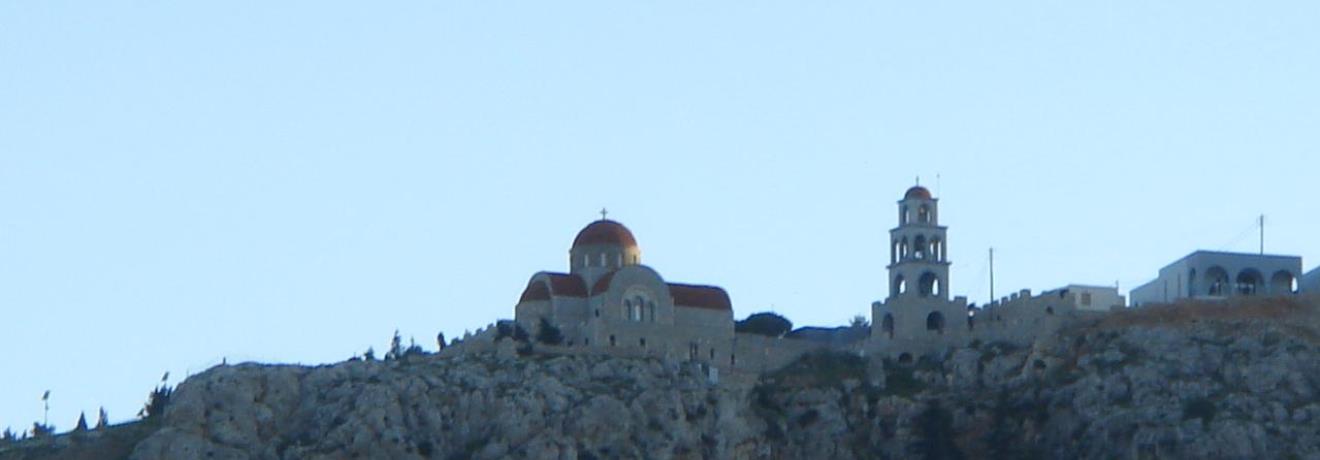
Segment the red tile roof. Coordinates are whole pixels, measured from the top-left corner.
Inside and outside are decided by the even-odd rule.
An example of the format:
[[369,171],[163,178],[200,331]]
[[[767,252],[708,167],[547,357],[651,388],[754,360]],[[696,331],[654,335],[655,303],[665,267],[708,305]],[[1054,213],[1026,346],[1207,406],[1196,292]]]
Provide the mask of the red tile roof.
[[573,244],[574,248],[584,245],[596,245],[600,244],[611,245],[618,245],[626,247],[637,247],[637,242],[630,230],[618,222],[610,220],[599,220],[590,224],[581,230],[576,237]]
[[526,288],[522,294],[520,301],[550,300],[551,296],[585,298],[587,294],[584,281],[576,275],[559,273],[547,273],[548,287],[546,282],[540,279],[534,279]]
[[554,273],[548,273],[551,284],[550,288],[553,296],[577,297],[582,298],[587,297],[587,292],[584,280],[579,276],[570,274]]
[[921,186],[915,186],[907,190],[904,199],[913,199],[930,200],[932,199],[932,195],[929,190]]
[[598,295],[605,292],[609,288],[609,284],[612,282],[612,278],[616,272],[612,271],[607,273],[597,280],[591,291],[592,296]]
[[713,286],[704,286],[669,283],[670,292],[676,306],[700,308],[727,311],[732,311],[731,301],[726,291],[721,288]]

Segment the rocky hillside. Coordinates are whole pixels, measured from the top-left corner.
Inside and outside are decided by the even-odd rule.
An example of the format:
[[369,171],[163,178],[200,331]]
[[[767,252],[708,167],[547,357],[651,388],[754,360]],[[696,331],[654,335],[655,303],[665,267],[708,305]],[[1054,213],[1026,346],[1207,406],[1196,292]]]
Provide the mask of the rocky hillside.
[[0,452],[0,459],[59,458],[207,459],[474,458],[1210,458],[1320,458],[1320,317],[1315,306],[1289,301],[1264,301],[1248,305],[1183,305],[1126,312],[1075,327],[1027,349],[987,343],[934,360],[901,365],[844,354],[817,354],[753,383],[712,385],[690,366],[647,359],[489,355],[343,363],[318,367],[243,365],[217,367],[181,383],[163,419],[141,424],[132,433],[115,436],[80,434],[35,442]]

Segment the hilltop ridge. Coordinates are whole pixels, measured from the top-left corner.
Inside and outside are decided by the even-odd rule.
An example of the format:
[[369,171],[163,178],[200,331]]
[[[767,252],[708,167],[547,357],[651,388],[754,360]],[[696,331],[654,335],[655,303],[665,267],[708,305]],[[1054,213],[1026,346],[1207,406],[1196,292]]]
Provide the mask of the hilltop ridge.
[[837,352],[815,352],[783,369],[752,380],[714,383],[695,365],[646,357],[520,355],[503,352],[442,357],[428,354],[395,361],[352,361],[317,367],[251,364],[217,366],[180,384],[162,419],[140,423],[124,454],[104,447],[110,436],[63,436],[0,452],[0,459],[72,458],[149,460],[183,458],[248,459],[411,458],[926,458],[1145,458],[1154,457],[1237,458],[1320,458],[1320,309],[1313,298],[1168,305],[1112,314],[1041,339],[1029,348],[989,342],[909,365]]

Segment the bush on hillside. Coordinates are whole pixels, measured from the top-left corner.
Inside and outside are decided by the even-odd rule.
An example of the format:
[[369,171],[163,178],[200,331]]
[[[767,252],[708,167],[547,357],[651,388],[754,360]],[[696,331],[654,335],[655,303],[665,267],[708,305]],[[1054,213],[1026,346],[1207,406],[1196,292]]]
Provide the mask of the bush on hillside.
[[769,312],[754,313],[743,320],[735,322],[735,332],[740,333],[748,333],[768,336],[771,337],[782,337],[793,329],[792,322],[780,315]]
[[561,330],[553,325],[545,318],[541,318],[536,336],[537,342],[549,345],[558,345],[562,343],[564,339]]

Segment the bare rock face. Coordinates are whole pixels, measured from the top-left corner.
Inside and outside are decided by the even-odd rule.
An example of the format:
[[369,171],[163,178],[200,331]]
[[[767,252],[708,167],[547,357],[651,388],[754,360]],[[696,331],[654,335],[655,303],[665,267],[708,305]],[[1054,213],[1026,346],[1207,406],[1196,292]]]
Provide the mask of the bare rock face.
[[425,358],[386,362],[351,362],[319,368],[247,365],[214,368],[181,384],[165,416],[164,428],[140,443],[132,459],[200,458],[542,458],[641,457],[686,458],[739,456],[736,443],[719,443],[728,436],[747,432],[740,417],[725,415],[739,409],[736,394],[708,384],[701,376],[658,361],[597,358],[550,358],[500,359],[492,355],[447,359]]
[[1124,320],[1077,325],[1026,347],[1005,343],[984,343],[906,365],[839,352],[814,353],[779,371],[756,378],[731,378],[713,385],[692,365],[648,359],[503,353],[414,356],[395,361],[354,361],[318,367],[247,364],[216,367],[181,383],[163,417],[106,432],[68,435],[20,446],[0,446],[0,460],[50,458],[121,458],[128,450],[132,459],[334,459],[357,458],[444,459],[473,458],[593,459],[616,458],[696,459],[891,458],[1288,458],[1320,460],[1320,310],[1285,310],[1287,320],[1251,318]]
[[159,430],[137,445],[131,459],[529,458],[542,459],[637,458],[1031,458],[1320,458],[1320,347],[1276,324],[1236,328],[1211,325],[1178,328],[1148,327],[1079,329],[1025,349],[995,342],[953,352],[940,361],[924,359],[907,367],[842,353],[818,353],[762,379],[753,386],[712,385],[690,366],[649,359],[485,355],[348,363],[319,367],[244,365],[214,368],[181,384]]

